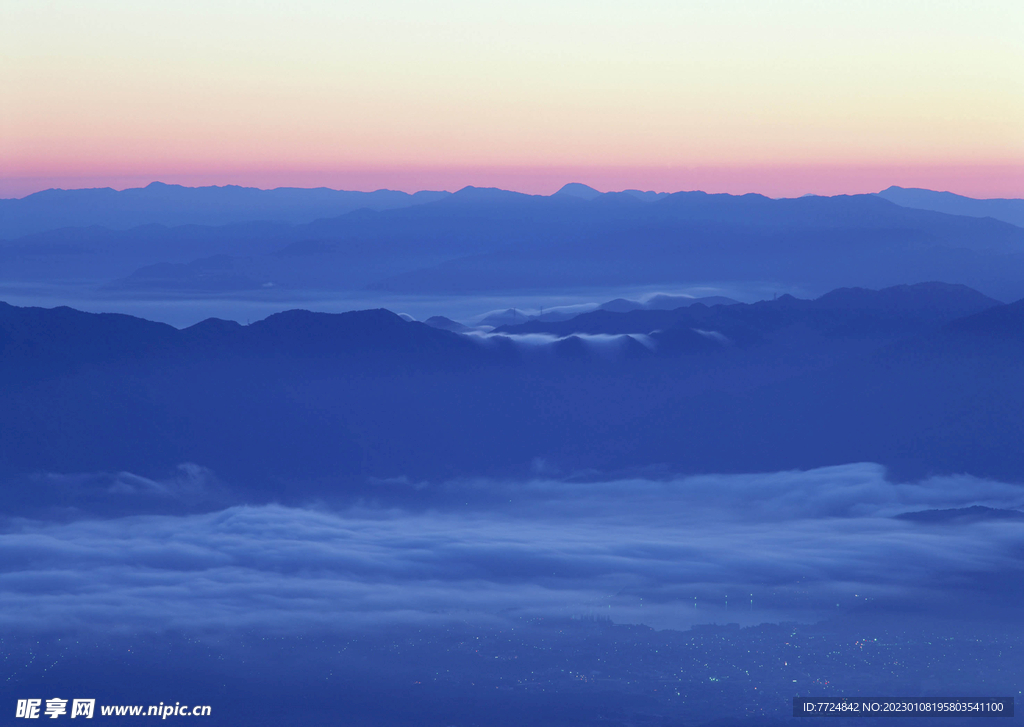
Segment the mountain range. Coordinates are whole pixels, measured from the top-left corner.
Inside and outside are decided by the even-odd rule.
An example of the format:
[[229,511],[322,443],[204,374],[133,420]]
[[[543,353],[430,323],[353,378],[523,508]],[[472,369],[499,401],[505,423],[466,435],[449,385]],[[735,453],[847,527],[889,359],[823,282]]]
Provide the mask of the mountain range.
[[[693,305],[675,310],[594,311],[563,322],[534,321],[489,335],[449,331],[376,310],[331,315],[292,310],[246,326],[213,319],[182,330],[128,316],[0,305],[0,402],[6,417],[0,436],[0,475],[12,505],[43,501],[85,508],[77,485],[55,498],[51,484],[90,473],[130,472],[158,483],[182,466],[205,468],[252,501],[358,497],[443,498],[441,483],[452,478],[523,476],[599,477],[636,471],[672,473],[776,471],[866,461],[883,463],[897,479],[963,473],[1014,480],[1021,472],[1024,398],[1024,300],[1007,306],[963,286],[933,283],[880,290],[842,289],[810,301],[786,296],[754,304]],[[103,488],[89,491],[91,498],[127,500]]]
[[109,295],[160,295],[254,294],[263,291],[361,291],[369,295],[468,295],[523,292],[553,294],[575,289],[635,289],[691,283],[732,282],[819,293],[838,287],[880,287],[938,279],[968,285],[1001,300],[1024,297],[1024,228],[989,217],[954,215],[897,205],[878,195],[774,199],[752,194],[740,196],[686,192],[664,195],[632,192],[585,194],[577,186],[548,197],[469,187],[452,194],[388,197],[399,193],[371,193],[399,208],[373,210],[364,207],[338,216],[297,224],[286,221],[249,221],[217,226],[191,224],[171,227],[153,224],[121,230],[98,227],[73,227],[41,232],[0,243],[0,284],[74,285]]
[[892,186],[878,193],[879,196],[901,206],[958,215],[976,217],[987,217],[1024,227],[1024,199],[975,199],[951,193],[917,188],[904,188],[896,186]]
[[76,189],[51,189],[35,193],[20,199],[0,199],[0,239],[11,239],[60,228],[102,226],[116,231],[144,225],[180,226],[185,225],[220,225],[258,221],[305,223],[321,218],[334,217],[359,209],[382,210],[400,208],[443,198],[449,193],[424,191],[413,194],[389,190],[369,192],[335,190],[326,188],[279,188],[267,190],[230,185],[192,188],[179,185],[154,182],[145,187],[118,191],[110,188]]

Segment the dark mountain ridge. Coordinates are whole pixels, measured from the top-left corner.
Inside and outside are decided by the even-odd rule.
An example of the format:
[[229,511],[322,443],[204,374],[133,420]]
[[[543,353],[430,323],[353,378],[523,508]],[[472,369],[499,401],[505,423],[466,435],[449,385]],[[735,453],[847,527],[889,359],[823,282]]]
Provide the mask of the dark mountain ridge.
[[870,336],[906,333],[941,324],[999,306],[1000,302],[965,286],[932,282],[891,287],[876,291],[859,288],[844,288],[835,290],[814,300],[801,300],[786,294],[775,300],[751,304],[707,305],[699,302],[672,310],[635,310],[622,312],[601,310],[581,314],[566,321],[548,322],[536,320],[517,325],[507,325],[497,328],[495,332],[515,334],[542,333],[565,336],[575,333],[600,334],[648,333],[674,328],[695,328],[718,331],[740,342],[754,329],[762,333],[798,323],[826,332],[839,332],[851,336],[858,330]]
[[[158,479],[185,463],[202,464],[253,501],[367,497],[443,497],[443,488],[411,489],[403,484],[381,490],[380,481],[439,483],[454,477],[609,476],[637,471],[672,473],[776,471],[874,460],[889,467],[897,478],[956,472],[1020,481],[1024,460],[1019,444],[1024,436],[1024,301],[954,318],[963,307],[989,305],[984,297],[956,286],[933,285],[888,291],[839,291],[811,302],[785,297],[757,304],[705,307],[700,315],[732,317],[746,326],[747,338],[729,343],[686,326],[669,327],[651,346],[633,338],[570,336],[553,344],[519,343],[515,337],[464,335],[405,320],[383,309],[335,315],[292,310],[247,326],[212,319],[182,330],[125,316],[0,306],[0,404],[6,416],[0,432],[0,478],[12,503],[32,494],[24,478],[40,473],[130,472]],[[868,330],[849,325],[849,308],[873,310]],[[603,316],[664,315],[680,311],[637,311]]]

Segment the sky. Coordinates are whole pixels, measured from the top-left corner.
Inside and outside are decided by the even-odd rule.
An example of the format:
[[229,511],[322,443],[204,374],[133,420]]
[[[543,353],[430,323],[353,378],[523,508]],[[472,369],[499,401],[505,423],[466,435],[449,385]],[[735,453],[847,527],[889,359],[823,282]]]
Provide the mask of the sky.
[[980,197],[1024,195],[1024,4],[1011,0],[978,3],[906,0],[830,2],[791,0],[773,2],[646,0],[635,2],[468,2],[464,0],[381,0],[374,2],[184,0],[175,3],[119,0],[4,0],[0,19],[0,196],[20,196],[48,187],[140,186],[154,180],[196,185],[319,186],[353,189],[456,189],[469,184],[548,194],[570,180],[602,189],[757,191],[774,196],[876,191],[892,184],[943,189]]

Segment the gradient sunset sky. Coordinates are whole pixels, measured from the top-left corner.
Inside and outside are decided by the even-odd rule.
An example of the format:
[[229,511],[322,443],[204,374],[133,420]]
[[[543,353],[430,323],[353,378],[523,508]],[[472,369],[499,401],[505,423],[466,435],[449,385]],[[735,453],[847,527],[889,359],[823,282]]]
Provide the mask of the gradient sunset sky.
[[1024,4],[1021,0],[840,2],[791,0],[484,2],[422,0],[373,2],[184,0],[174,2],[5,0],[0,7],[0,197],[21,196],[47,187],[140,186],[155,180],[193,185],[318,186],[352,189],[455,189],[470,184],[548,194],[570,180],[603,189],[755,191],[775,196],[877,191],[891,184],[945,189],[974,196],[1024,196]]

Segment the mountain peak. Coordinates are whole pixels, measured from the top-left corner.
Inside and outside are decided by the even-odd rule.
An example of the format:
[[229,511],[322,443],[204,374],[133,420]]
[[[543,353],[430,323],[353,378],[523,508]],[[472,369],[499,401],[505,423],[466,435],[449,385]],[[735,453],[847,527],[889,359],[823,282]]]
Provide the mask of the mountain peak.
[[494,187],[478,187],[469,185],[463,188],[446,198],[454,202],[469,202],[517,200],[527,199],[531,196],[518,192],[505,190]]
[[568,196],[580,198],[588,201],[600,196],[602,193],[595,189],[587,185],[580,183],[573,182],[566,184],[555,193],[555,195]]

